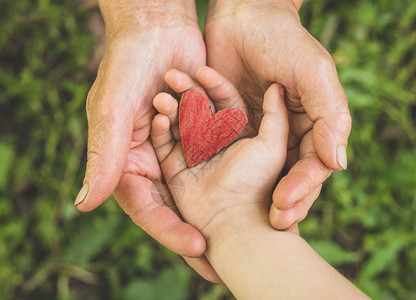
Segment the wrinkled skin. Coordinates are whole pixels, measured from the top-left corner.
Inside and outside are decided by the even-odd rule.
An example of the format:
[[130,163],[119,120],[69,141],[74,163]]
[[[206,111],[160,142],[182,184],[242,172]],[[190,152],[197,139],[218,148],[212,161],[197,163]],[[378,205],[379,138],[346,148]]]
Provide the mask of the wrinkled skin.
[[205,30],[205,38],[207,47],[208,65],[221,73],[235,85],[244,98],[257,128],[262,116],[261,108],[264,93],[272,81],[279,83],[286,88],[286,103],[289,113],[290,130],[286,166],[288,173],[278,184],[273,195],[273,203],[270,213],[270,222],[276,228],[282,230],[290,228],[297,233],[297,223],[305,218],[311,205],[319,195],[322,184],[334,170],[342,170],[339,160],[346,168],[346,152],[342,151],[345,157],[337,158],[338,148],[345,149],[351,126],[351,121],[346,96],[339,82],[335,66],[328,52],[301,25],[297,10],[300,3],[293,3],[289,1],[222,1],[210,1]]
[[[87,97],[88,137],[88,163],[83,188],[76,200],[79,211],[92,211],[113,193],[120,206],[136,224],[165,246],[184,257],[187,262],[206,279],[215,282],[222,282],[203,255],[206,247],[205,240],[199,231],[182,221],[173,204],[163,202],[167,190],[165,185],[154,185],[161,173],[149,136],[151,121],[155,113],[151,100],[157,93],[168,90],[163,78],[167,70],[175,68],[193,75],[197,67],[208,64],[219,71],[234,84],[245,98],[254,126],[258,127],[261,116],[262,95],[273,81],[285,86],[290,128],[286,166],[290,171],[279,183],[274,193],[270,216],[272,225],[280,230],[290,227],[297,232],[296,223],[303,219],[319,193],[321,184],[330,174],[332,170],[342,170],[336,159],[336,150],[339,145],[346,146],[350,127],[350,119],[345,95],[338,81],[334,65],[329,55],[317,41],[311,37],[300,24],[296,8],[290,1],[246,1],[230,1],[211,1],[208,16],[205,35],[209,58],[206,62],[205,46],[197,24],[194,2],[189,0],[171,1],[155,0],[150,2],[128,0],[121,2],[101,0],[100,5],[106,25],[106,43],[103,58],[95,81]],[[229,101],[217,101],[216,106],[217,110],[233,106]]]
[[[205,64],[206,59],[204,42],[195,18],[179,11],[171,17],[173,7],[148,7],[150,14],[141,10],[142,14],[131,19],[105,14],[112,8],[100,3],[106,24],[106,43],[103,58],[95,81],[88,95],[87,101],[88,133],[88,161],[84,184],[89,186],[89,191],[84,201],[76,206],[81,211],[91,211],[101,204],[113,193],[120,206],[131,218],[134,222],[162,244],[180,255],[206,279],[215,282],[221,281],[204,256],[205,240],[199,231],[182,221],[175,208],[168,203],[164,203],[161,194],[167,191],[165,186],[156,186],[152,183],[161,176],[161,171],[149,138],[152,118],[155,114],[151,99],[159,92],[167,89],[163,77],[167,70],[176,68],[193,74],[197,67]],[[122,7],[126,10],[133,10],[138,8]],[[141,21],[139,26],[137,22],[138,17]],[[163,18],[164,13],[170,17]]]

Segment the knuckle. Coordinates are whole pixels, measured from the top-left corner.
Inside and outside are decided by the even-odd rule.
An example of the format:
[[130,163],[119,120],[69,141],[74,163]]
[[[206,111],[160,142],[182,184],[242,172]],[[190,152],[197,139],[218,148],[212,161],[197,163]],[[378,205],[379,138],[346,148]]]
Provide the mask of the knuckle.
[[348,136],[351,130],[352,124],[352,119],[350,114],[349,111],[343,111],[345,112],[340,112],[336,117],[336,122],[338,131],[347,136]]
[[352,124],[352,118],[349,112],[341,114],[340,118],[340,122],[344,125],[348,132],[350,132]]

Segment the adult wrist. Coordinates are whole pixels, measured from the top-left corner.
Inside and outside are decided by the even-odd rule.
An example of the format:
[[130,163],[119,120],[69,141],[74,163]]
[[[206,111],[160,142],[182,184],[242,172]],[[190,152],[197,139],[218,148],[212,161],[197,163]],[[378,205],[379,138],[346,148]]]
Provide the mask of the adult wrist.
[[107,31],[111,31],[138,30],[158,27],[192,25],[197,25],[197,17],[195,4],[194,0],[154,0],[150,1],[138,0],[119,1],[115,0],[99,0],[100,9],[103,16]]

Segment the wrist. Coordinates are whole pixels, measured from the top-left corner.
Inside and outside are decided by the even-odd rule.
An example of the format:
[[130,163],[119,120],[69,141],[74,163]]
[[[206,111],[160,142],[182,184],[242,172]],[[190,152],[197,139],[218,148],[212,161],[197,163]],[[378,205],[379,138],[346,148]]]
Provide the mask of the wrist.
[[263,5],[267,4],[274,5],[286,5],[288,4],[296,8],[298,12],[304,0],[210,0],[209,7],[210,7],[207,18],[210,16],[210,11],[214,11],[218,8],[221,8],[221,10],[228,10],[229,12],[234,11],[238,7],[250,6],[255,5]]
[[201,231],[207,242],[209,249],[216,249],[232,243],[238,243],[242,240],[247,239],[250,235],[255,234],[259,228],[271,228],[268,217],[269,203],[271,201],[261,201],[257,202],[252,202],[226,208],[217,213],[205,227]]
[[193,25],[198,26],[197,19],[196,9],[194,0],[154,0],[149,3],[148,1],[131,0],[125,1],[103,0],[99,0],[100,9],[102,13],[106,27],[107,32],[116,32],[134,30],[134,31],[158,27]]

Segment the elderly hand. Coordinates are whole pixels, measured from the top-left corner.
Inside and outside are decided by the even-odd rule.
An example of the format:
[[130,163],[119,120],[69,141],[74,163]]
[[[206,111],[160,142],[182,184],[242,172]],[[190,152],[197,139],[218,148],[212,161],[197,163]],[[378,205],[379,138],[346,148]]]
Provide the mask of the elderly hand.
[[[270,213],[270,222],[277,229],[286,229],[292,227],[293,232],[298,230],[296,224],[305,218],[309,209],[319,194],[322,184],[334,170],[341,170],[347,167],[346,147],[351,125],[351,119],[345,93],[338,79],[336,68],[330,55],[319,42],[310,35],[300,22],[298,10],[302,1],[278,0],[211,0],[209,5],[205,31],[205,37],[207,48],[207,61],[209,66],[217,70],[232,82],[243,96],[252,118],[258,129],[262,114],[261,106],[263,95],[272,82],[277,82],[286,88],[286,105],[288,109],[290,127],[286,167],[289,171],[278,184],[273,195],[273,203]],[[232,104],[224,102],[224,108]]]
[[134,223],[141,227],[162,244],[180,255],[206,279],[216,282],[222,282],[203,255],[206,246],[205,240],[199,231],[181,220],[172,203],[165,203],[168,191],[165,186],[155,186],[154,182],[160,178],[161,174],[159,165],[149,138],[151,124],[155,111],[152,105],[152,98],[158,93],[167,89],[163,76],[170,68],[176,68],[185,72],[194,73],[197,67],[206,63],[205,46],[197,22],[195,4],[188,0],[169,1],[155,0],[150,3],[142,1],[111,1],[101,0],[100,5],[106,25],[106,43],[104,53],[96,79],[88,95],[87,101],[88,133],[88,160],[84,184],[74,203],[80,211],[91,211],[101,204],[114,192],[115,197],[122,209],[130,216]]

